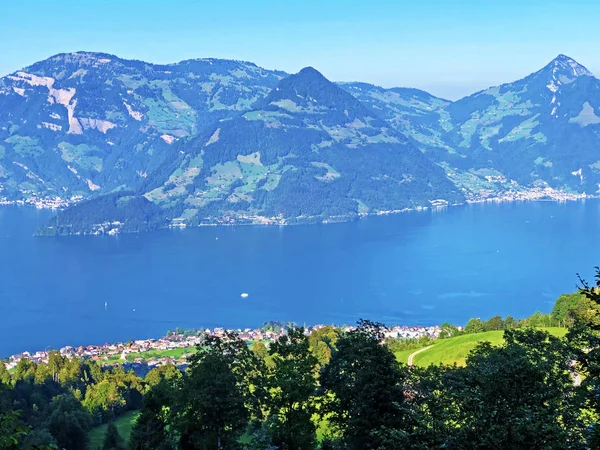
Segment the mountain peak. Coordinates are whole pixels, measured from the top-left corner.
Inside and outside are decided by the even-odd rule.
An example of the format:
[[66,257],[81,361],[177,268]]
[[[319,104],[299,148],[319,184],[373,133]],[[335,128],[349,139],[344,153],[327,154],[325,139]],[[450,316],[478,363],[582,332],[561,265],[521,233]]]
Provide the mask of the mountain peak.
[[307,66],[300,70],[297,75],[302,76],[316,76],[320,77],[325,78],[320,72],[311,66]]
[[358,117],[374,117],[361,102],[348,92],[329,80],[313,67],[305,67],[297,73],[282,79],[263,101],[255,106],[259,109],[268,105],[287,108],[281,104],[282,100],[287,104],[293,104],[293,111],[314,114],[323,114],[323,111],[328,110],[333,113],[343,115],[342,121],[351,121]]
[[571,81],[580,76],[586,76],[593,77],[594,75],[585,67],[573,59],[564,54],[560,54],[544,68],[551,70],[553,75],[563,76],[566,77]]
[[340,97],[347,97],[354,99],[351,95],[347,93],[330,81],[314,68],[310,67],[305,67],[296,74],[291,75],[281,80],[276,88],[270,94],[268,100],[270,102],[285,99],[290,99],[296,102],[301,102],[318,103],[323,106],[329,106],[336,103]]

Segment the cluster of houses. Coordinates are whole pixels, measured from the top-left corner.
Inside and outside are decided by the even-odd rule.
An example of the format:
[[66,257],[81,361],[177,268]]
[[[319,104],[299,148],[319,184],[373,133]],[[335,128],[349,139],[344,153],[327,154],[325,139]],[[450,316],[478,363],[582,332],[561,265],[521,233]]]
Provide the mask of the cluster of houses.
[[0,197],[0,205],[27,205],[32,206],[38,209],[61,209],[83,201],[83,196],[77,195],[69,198],[53,197],[40,197],[32,196],[26,199],[10,200],[5,197]]
[[[138,373],[142,373],[154,367],[170,363],[184,368],[187,364],[187,356],[192,354],[192,349],[203,342],[206,336],[212,336],[225,337],[227,333],[234,332],[243,340],[249,343],[259,341],[268,343],[276,341],[287,332],[285,326],[275,326],[269,328],[228,330],[224,328],[217,328],[181,333],[173,333],[161,338],[130,341],[126,343],[81,346],[77,347],[67,346],[60,349],[61,355],[71,358],[91,359],[103,365],[111,365],[120,364],[126,369],[131,369]],[[398,338],[417,339],[424,336],[434,339],[440,336],[440,326],[394,326],[387,329],[385,333],[385,338]],[[15,367],[22,358],[38,363],[48,363],[49,350],[32,353],[26,352],[10,356],[6,365],[9,370]],[[315,325],[304,328],[307,335],[327,325]],[[178,349],[190,349],[190,353],[182,352],[166,352]],[[342,326],[342,331],[347,332],[355,328],[350,326]],[[144,353],[152,350],[152,357],[147,357]],[[173,353],[182,355],[178,357],[171,356]]]
[[[468,203],[495,202],[500,203],[504,202],[527,201],[531,201],[543,199],[550,199],[561,202],[571,201],[594,197],[594,195],[571,193],[545,186],[518,190],[508,190],[500,192],[489,190],[481,190],[475,193],[466,193]],[[486,177],[490,181],[503,181],[492,177]]]

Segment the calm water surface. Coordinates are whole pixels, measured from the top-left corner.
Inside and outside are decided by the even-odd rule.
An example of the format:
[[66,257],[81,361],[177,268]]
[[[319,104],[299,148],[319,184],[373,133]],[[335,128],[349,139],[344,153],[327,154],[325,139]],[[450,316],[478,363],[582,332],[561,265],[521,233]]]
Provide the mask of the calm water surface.
[[[133,338],[157,337],[176,327],[256,327],[268,320],[293,321],[300,323],[353,323],[359,318],[370,318],[390,324],[438,324],[447,321],[462,325],[471,317],[486,318],[495,314],[523,317],[538,310],[549,312],[557,295],[575,290],[577,272],[591,279],[594,265],[600,265],[600,201],[559,204],[550,202],[455,207],[442,212],[416,212],[340,224],[284,227],[212,227],[121,236],[41,238],[32,237],[35,228],[46,221],[50,213],[23,208],[0,208],[0,355],[67,345],[98,344]],[[250,295],[244,300],[240,296],[244,291]]]

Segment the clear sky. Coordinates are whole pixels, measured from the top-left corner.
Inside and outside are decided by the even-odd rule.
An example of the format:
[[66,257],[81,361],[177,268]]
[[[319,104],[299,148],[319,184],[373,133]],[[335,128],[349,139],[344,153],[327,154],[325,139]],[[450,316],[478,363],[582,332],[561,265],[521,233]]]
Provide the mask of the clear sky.
[[453,0],[373,0],[369,1],[311,0],[29,0],[13,1],[1,0],[0,27],[0,74],[4,75],[57,53],[83,50],[107,52],[123,57],[163,63],[201,57],[214,57],[248,60],[267,68],[296,72],[309,64],[334,81],[366,81],[387,87],[398,86],[418,87],[439,96],[454,99],[489,86],[520,78],[540,68],[560,53],[570,56],[595,73],[600,75],[600,2],[588,0]]

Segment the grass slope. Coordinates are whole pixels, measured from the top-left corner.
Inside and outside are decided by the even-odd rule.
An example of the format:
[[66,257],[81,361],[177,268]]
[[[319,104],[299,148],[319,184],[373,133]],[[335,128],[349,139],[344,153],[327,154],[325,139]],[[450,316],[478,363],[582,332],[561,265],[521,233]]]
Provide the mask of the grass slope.
[[[142,352],[136,352],[127,354],[127,361],[131,362],[140,357],[144,361],[148,361],[154,359],[159,359],[165,357],[170,357],[179,360],[182,356],[194,354],[196,351],[196,347],[188,347],[184,348],[179,348],[164,350],[150,350]],[[121,357],[121,355],[115,355],[99,361],[103,364],[123,363],[124,361]]]
[[[119,417],[114,422],[120,434],[124,439],[126,443],[128,443],[133,426],[140,412],[136,410],[137,411],[130,411]],[[107,423],[91,429],[89,434],[90,438],[90,450],[97,450],[102,449],[104,439],[107,427]]]
[[[460,366],[465,365],[467,355],[480,343],[486,341],[497,347],[503,343],[503,331],[491,331],[480,333],[468,334],[446,339],[442,339],[436,340],[431,348],[415,355],[413,363],[418,366],[426,366],[434,364],[440,364],[451,365],[455,363]],[[568,329],[563,328],[553,327],[551,328],[540,328],[554,336],[561,337],[565,335]],[[408,350],[395,353],[396,358],[401,362],[407,364],[408,356],[419,349],[414,350]]]

